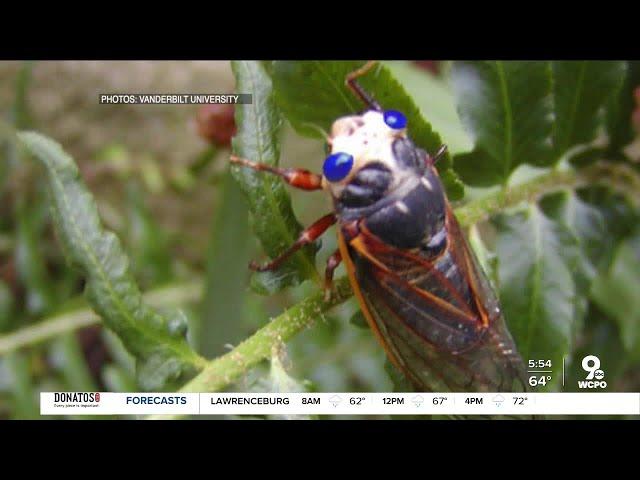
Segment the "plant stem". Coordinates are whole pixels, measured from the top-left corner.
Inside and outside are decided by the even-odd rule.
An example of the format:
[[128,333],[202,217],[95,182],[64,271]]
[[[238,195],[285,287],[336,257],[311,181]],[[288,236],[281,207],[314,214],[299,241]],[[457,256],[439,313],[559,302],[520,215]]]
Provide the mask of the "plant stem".
[[[99,323],[100,319],[90,308],[83,308],[78,310],[64,313],[51,317],[33,325],[0,337],[0,356],[18,349],[36,344],[66,332]],[[147,292],[142,298],[152,306],[159,308],[174,306],[196,301],[201,297],[202,289],[202,281],[197,281],[163,287]]]
[[215,391],[221,389],[237,378],[261,360],[269,357],[273,350],[273,346],[287,341],[304,329],[324,320],[323,314],[334,306],[339,304],[351,297],[352,293],[348,280],[343,277],[335,282],[332,296],[329,301],[324,301],[324,292],[320,291],[288,309],[284,312],[228,353],[209,363],[202,372],[179,391],[186,392],[192,392]]
[[[313,325],[328,309],[348,299],[352,294],[346,277],[336,281],[336,293],[330,302],[325,302],[320,292],[304,300],[286,311],[228,353],[212,361],[195,377],[182,388],[179,392],[214,392],[222,389],[235,381],[256,364],[270,356],[274,345],[288,340],[304,329]],[[628,194],[632,191],[628,184],[634,185],[640,181],[640,175],[631,169],[614,164],[596,164],[578,171],[551,171],[528,182],[497,191],[460,207],[454,211],[462,226],[469,226],[487,218],[496,213],[525,201],[533,201],[545,194],[556,190],[598,183],[603,183],[620,192]],[[151,416],[148,418],[177,418],[181,415],[171,416]]]
[[602,162],[579,170],[567,170],[563,171],[555,169],[537,177],[530,181],[500,189],[486,196],[464,205],[454,210],[461,226],[468,226],[487,219],[494,214],[525,201],[531,202],[548,193],[565,188],[576,188],[589,185],[603,184],[626,196],[636,204],[640,203],[640,174],[627,165]]
[[[320,291],[288,309],[259,330],[228,353],[212,361],[194,378],[183,387],[179,392],[204,392],[220,390],[240,377],[259,362],[271,356],[274,345],[281,344],[287,341],[301,331],[324,319],[323,314],[332,307],[343,302],[352,296],[352,292],[347,278],[343,277],[334,282],[334,288],[330,301],[325,301],[324,292]],[[183,415],[151,415],[150,419],[179,418]]]

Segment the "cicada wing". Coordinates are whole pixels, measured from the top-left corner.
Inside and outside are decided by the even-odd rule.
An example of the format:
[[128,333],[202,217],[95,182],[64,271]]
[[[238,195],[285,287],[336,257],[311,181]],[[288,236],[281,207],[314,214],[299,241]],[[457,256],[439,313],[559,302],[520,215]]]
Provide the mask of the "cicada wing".
[[501,363],[505,376],[506,391],[527,391],[526,369],[512,336],[508,329],[495,291],[474,252],[470,247],[450,207],[447,203],[447,223],[449,235],[457,240],[451,244],[451,249],[454,260],[464,271],[464,277],[469,280],[469,287],[478,309],[486,318],[489,325],[486,342],[487,348],[493,348],[498,355],[497,361]]
[[[521,363],[517,355],[513,356],[514,348],[500,318],[488,327],[473,333],[456,332],[431,315],[432,309],[426,308],[424,299],[417,294],[409,284],[403,284],[387,273],[378,271],[379,267],[372,265],[368,274],[360,268],[358,278],[364,301],[367,309],[398,358],[401,367],[417,387],[424,391],[522,391],[518,365]],[[451,345],[470,345],[464,350],[451,350]],[[460,322],[466,321],[461,317]]]
[[[482,298],[482,289],[490,285],[481,278],[468,278],[480,271],[466,243],[447,247],[447,251],[434,261],[378,244],[373,248],[370,237],[350,242],[346,258],[362,309],[395,364],[400,367],[421,391],[518,391],[523,390],[521,361],[498,310],[492,307],[495,297]],[[487,308],[493,308],[491,316],[487,314]],[[449,243],[455,242],[460,238],[452,237]]]

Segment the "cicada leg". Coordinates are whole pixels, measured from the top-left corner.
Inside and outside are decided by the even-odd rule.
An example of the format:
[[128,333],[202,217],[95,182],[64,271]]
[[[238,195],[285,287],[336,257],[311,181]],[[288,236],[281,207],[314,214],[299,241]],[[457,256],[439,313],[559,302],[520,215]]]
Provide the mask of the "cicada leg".
[[357,83],[356,79],[366,74],[376,65],[377,61],[369,61],[361,67],[355,70],[347,75],[345,81],[346,86],[367,105],[367,108],[378,111],[382,111],[380,104],[375,101],[372,96],[368,93]]
[[325,301],[330,301],[333,285],[333,278],[335,269],[339,266],[342,260],[342,257],[339,249],[336,250],[327,260],[325,272],[325,281],[324,285],[325,297],[324,295]]
[[276,269],[288,258],[303,247],[313,242],[318,238],[331,226],[336,223],[337,219],[333,212],[324,216],[318,220],[309,227],[302,231],[298,238],[287,250],[267,264],[260,265],[252,261],[249,266],[250,269],[261,272]]
[[287,169],[275,167],[267,164],[255,162],[232,155],[230,158],[231,163],[242,165],[260,171],[266,171],[279,176],[285,180],[285,182],[294,187],[304,190],[317,190],[322,188],[322,176],[303,169]]

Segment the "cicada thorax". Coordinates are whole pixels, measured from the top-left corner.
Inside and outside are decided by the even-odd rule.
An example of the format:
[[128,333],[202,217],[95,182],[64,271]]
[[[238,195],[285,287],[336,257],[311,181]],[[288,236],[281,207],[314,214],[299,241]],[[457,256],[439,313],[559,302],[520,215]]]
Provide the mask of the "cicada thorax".
[[462,390],[509,391],[523,389],[521,361],[504,323],[496,297],[460,230],[446,198],[440,179],[427,153],[415,147],[408,138],[395,139],[392,146],[395,169],[387,161],[384,169],[374,159],[353,176],[334,203],[341,230],[343,253],[351,278],[362,308],[394,363],[401,368],[420,390]]

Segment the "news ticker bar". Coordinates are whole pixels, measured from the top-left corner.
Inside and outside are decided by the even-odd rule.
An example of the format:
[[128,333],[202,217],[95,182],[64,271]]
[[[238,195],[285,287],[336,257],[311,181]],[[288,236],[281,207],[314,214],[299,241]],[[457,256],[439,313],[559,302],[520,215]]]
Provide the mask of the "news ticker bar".
[[352,392],[320,393],[189,393],[182,394],[156,393],[128,393],[46,392],[41,394],[41,415],[173,415],[177,414],[190,415],[430,415],[434,414],[451,415],[640,415],[640,393],[356,393]]

